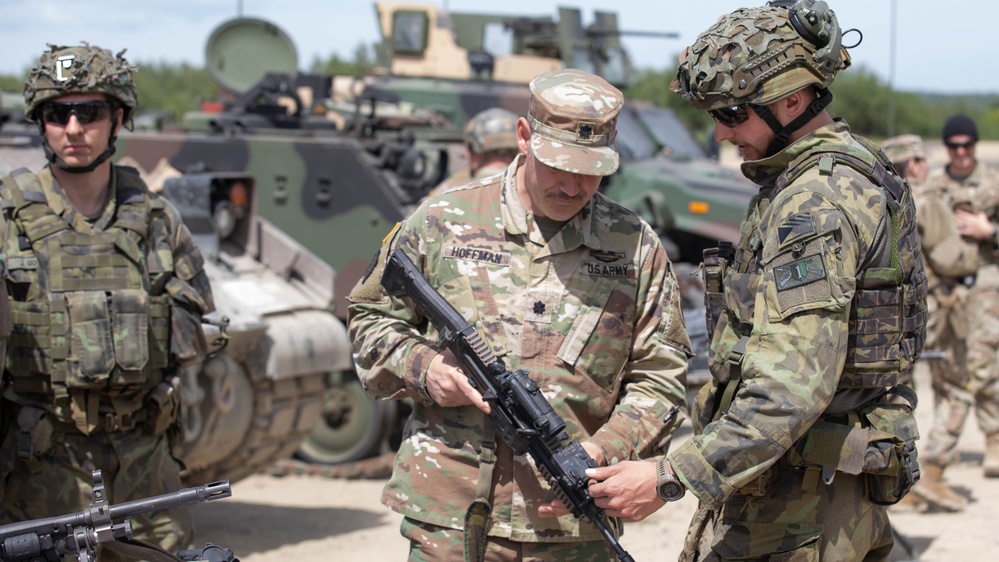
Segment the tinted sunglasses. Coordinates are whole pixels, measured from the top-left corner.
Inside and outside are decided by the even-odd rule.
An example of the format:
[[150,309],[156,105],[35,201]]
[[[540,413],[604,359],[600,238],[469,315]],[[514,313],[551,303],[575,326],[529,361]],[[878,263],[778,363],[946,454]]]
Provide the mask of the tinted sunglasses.
[[959,143],[949,142],[945,142],[946,147],[950,149],[955,150],[961,148],[968,149],[973,148],[977,141],[967,141]]
[[109,102],[92,100],[79,102],[50,102],[42,105],[42,118],[46,123],[57,124],[63,126],[67,125],[71,115],[75,115],[80,123],[84,125],[92,122],[110,118],[112,106]]
[[749,109],[751,104],[746,103],[740,105],[732,106],[708,111],[709,115],[717,122],[729,128],[733,128],[747,121],[749,117]]

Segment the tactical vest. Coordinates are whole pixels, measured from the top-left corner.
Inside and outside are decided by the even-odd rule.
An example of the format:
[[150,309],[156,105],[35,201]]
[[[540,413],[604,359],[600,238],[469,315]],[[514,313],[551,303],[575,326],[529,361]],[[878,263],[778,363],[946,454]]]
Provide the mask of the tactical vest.
[[[910,372],[921,353],[925,340],[927,282],[916,225],[915,208],[909,187],[893,170],[890,163],[877,147],[860,137],[854,137],[867,151],[832,145],[821,147],[793,164],[778,178],[774,187],[760,196],[770,200],[809,169],[818,166],[821,175],[831,175],[836,164],[847,165],[868,178],[885,193],[891,224],[891,247],[874,251],[890,251],[890,267],[867,267],[858,272],[851,308],[846,364],[837,389],[887,388],[900,384],[905,374]],[[724,297],[724,285],[734,283],[744,286],[738,293],[753,296],[759,284],[761,264],[750,243],[750,230],[744,226],[742,239],[737,249],[722,247],[705,251],[704,274],[706,289],[705,297],[709,330],[714,331],[716,321],[722,315],[727,315],[731,326],[744,337],[732,353],[741,354],[752,328],[753,302],[727,303]],[[863,263],[878,263],[870,258],[887,256],[867,256]]]
[[150,278],[162,273],[148,270],[156,261],[146,257],[157,249],[147,238],[151,217],[163,210],[162,201],[151,199],[138,177],[118,169],[115,220],[103,231],[79,232],[49,207],[41,184],[35,175],[23,169],[4,179],[1,191],[5,215],[13,226],[4,247],[7,263],[13,333],[8,342],[7,367],[16,401],[23,404],[56,402],[50,411],[61,421],[75,424],[83,430],[101,415],[130,420],[142,407],[142,400],[162,377],[158,375],[168,365],[171,301],[162,291],[150,295]]

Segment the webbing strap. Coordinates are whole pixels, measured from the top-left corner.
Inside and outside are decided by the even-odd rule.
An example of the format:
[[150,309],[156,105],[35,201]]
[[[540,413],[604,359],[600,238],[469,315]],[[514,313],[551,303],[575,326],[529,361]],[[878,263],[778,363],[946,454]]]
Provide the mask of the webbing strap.
[[482,562],[485,556],[491,510],[489,499],[496,460],[496,453],[495,428],[491,419],[483,413],[483,435],[480,448],[478,477],[476,489],[476,497],[466,510],[463,537],[464,541],[463,550],[465,562]]

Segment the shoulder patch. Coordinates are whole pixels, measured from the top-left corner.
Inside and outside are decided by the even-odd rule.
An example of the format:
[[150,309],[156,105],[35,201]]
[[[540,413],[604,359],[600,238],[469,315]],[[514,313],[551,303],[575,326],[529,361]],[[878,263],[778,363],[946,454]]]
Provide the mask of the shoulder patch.
[[774,271],[777,290],[782,291],[802,286],[825,278],[827,274],[823,264],[822,255],[814,254],[795,261],[775,267]]
[[778,226],[778,236],[779,242],[782,246],[788,241],[799,239],[815,232],[815,228],[812,216],[806,213],[790,216]]

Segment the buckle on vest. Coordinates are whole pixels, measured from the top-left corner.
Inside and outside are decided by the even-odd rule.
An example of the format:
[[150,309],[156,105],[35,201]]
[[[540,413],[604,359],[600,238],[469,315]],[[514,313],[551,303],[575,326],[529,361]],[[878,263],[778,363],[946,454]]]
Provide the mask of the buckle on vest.
[[33,452],[31,432],[30,429],[20,428],[17,433],[16,437],[17,455],[19,459],[26,461],[32,458]]
[[134,428],[137,420],[135,418],[130,412],[122,415],[117,415],[112,412],[106,412],[103,417],[103,427],[104,431],[110,433],[120,431],[126,431]]

